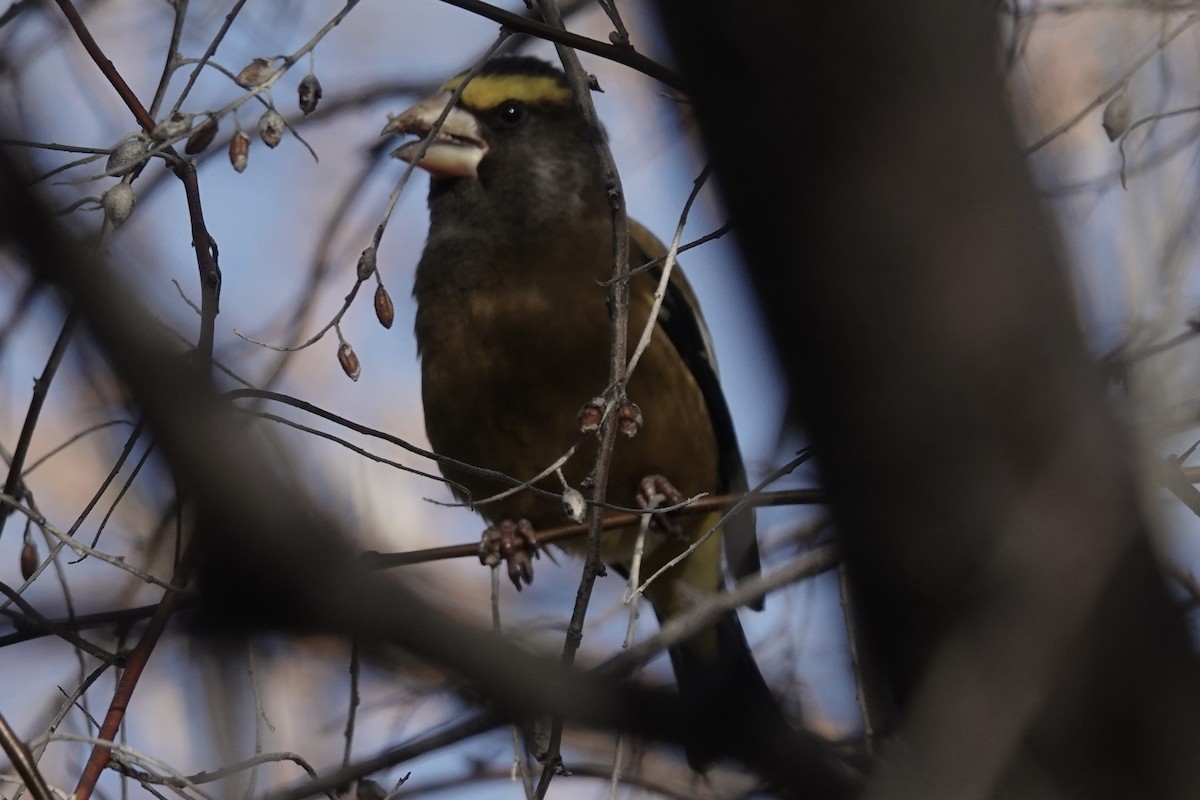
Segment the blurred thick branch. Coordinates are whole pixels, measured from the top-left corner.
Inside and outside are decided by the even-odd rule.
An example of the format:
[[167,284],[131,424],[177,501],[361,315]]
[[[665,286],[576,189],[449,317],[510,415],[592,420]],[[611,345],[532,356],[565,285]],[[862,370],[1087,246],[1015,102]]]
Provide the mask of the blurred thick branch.
[[1138,495],[1135,457],[1104,399],[1104,388],[1074,320],[1058,240],[1043,217],[1002,100],[991,4],[958,2],[837,4],[755,0],[737,6],[703,0],[686,4],[660,2],[659,9],[689,86],[717,174],[821,467],[869,639],[894,702],[893,737],[868,796],[946,798],[1009,796],[1186,798],[1197,796],[1200,682],[1196,659],[1150,555]]

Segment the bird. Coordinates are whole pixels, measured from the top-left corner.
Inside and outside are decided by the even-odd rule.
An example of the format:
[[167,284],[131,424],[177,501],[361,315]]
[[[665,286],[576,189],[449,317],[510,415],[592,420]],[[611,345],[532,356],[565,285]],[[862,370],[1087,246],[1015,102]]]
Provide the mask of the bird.
[[[563,70],[531,56],[500,56],[488,61],[473,75],[458,74],[431,96],[389,120],[382,134],[417,136],[392,154],[429,172],[429,231],[414,277],[415,326],[427,436],[436,454],[527,481],[537,476],[576,444],[580,446],[560,471],[536,484],[560,496],[564,481],[571,487],[586,486],[595,459],[598,437],[580,433],[581,410],[595,412],[607,389],[611,323],[607,300],[613,260],[613,220],[600,158]],[[608,474],[607,503],[640,508],[656,490],[671,499],[747,490],[747,479],[707,328],[694,293],[680,269],[673,269],[646,353],[624,388],[641,423],[631,438],[617,437]],[[778,731],[790,726],[755,662],[736,612],[730,610],[715,625],[668,650],[682,700],[712,709],[711,718],[729,734],[742,725]],[[760,566],[753,511],[745,510],[725,522],[714,537],[648,587],[646,596],[661,623],[687,611],[697,599],[723,591],[722,549],[734,578],[755,574]],[[533,579],[530,560],[513,551],[535,547],[536,530],[566,523],[561,500],[524,490],[475,506],[490,525],[483,538],[520,561],[509,565],[516,588]],[[651,575],[712,528],[721,515],[659,516],[648,537],[640,574]],[[629,326],[633,340],[648,322],[663,267],[659,264],[630,277]],[[444,462],[440,467],[458,499],[472,503],[497,494],[509,485]],[[605,562],[628,577],[637,528],[606,532],[600,548]],[[629,220],[629,268],[638,268],[663,256],[667,249],[644,226]],[[718,756],[702,743],[688,745],[688,763],[703,773]],[[444,113],[444,123],[422,153],[421,143]],[[579,554],[585,545],[578,539],[560,545]]]

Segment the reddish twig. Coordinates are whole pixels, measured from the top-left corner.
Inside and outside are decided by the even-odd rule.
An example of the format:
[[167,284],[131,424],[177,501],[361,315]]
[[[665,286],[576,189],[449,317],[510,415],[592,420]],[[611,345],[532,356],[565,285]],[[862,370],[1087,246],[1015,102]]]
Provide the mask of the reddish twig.
[[[114,741],[123,720],[133,693],[149,659],[164,631],[167,623],[184,595],[177,588],[166,591],[137,644],[129,655],[105,717],[96,738],[107,741]],[[99,778],[111,757],[111,749],[103,745],[95,745],[85,765],[73,794],[74,800],[89,800]],[[183,554],[171,582],[177,587],[184,587],[190,579],[193,560],[191,556],[193,539]]]
[[[192,239],[201,285],[201,328],[196,350],[205,368],[211,363],[221,280],[216,243],[205,225],[197,177],[192,163],[179,157],[172,148],[165,148],[164,155],[183,185],[188,205]],[[122,674],[99,733],[99,739],[110,740],[115,738],[137,683],[181,596],[177,590],[167,590],[137,645],[131,653],[125,670]],[[140,126],[148,133],[155,128],[155,121],[96,42],[71,0],[57,0],[58,5],[80,42],[128,108]],[[108,747],[97,745],[93,750],[82,772],[74,793],[75,800],[88,800],[112,753]],[[190,578],[191,560],[185,551],[178,565],[173,580],[175,587],[185,586]]]
[[[197,350],[205,366],[211,361],[221,279],[217,258],[217,245],[205,225],[194,164],[179,157],[172,147],[163,151],[174,172],[184,185],[189,211],[193,247],[196,254],[202,293],[202,309],[201,328]],[[94,39],[71,0],[55,0],[79,40],[100,71],[114,88],[141,127],[148,133],[155,128],[155,121]]]
[[135,118],[138,123],[147,133],[155,127],[155,122],[136,95],[101,49],[89,31],[71,0],[56,0],[57,4],[86,51],[116,91]]
[[219,301],[221,282],[221,273],[219,268],[217,243],[206,228],[199,191],[199,186],[194,164],[184,160],[175,172],[183,183],[188,204],[193,246],[199,271],[201,290],[201,325],[197,348],[202,364],[209,365],[212,359],[215,334],[215,318],[219,311]]
[[[592,502],[600,506],[605,502],[612,454],[618,428],[613,408],[624,399],[628,342],[629,288],[627,280],[619,280],[629,269],[628,222],[624,196],[619,174],[591,98],[591,82],[572,47],[580,45],[556,42],[556,49],[586,126],[591,145],[599,159],[612,218],[613,264],[613,282],[609,287],[609,309],[611,320],[608,404],[599,431],[600,441],[591,475],[593,483]],[[562,666],[571,666],[582,641],[583,627],[595,579],[606,571],[601,556],[601,539],[604,528],[602,516],[595,512],[590,519],[586,557],[570,622],[566,633],[561,660]],[[545,797],[550,781],[561,769],[560,751],[563,722],[560,716],[553,721],[545,764],[535,794],[538,799]],[[536,5],[546,23],[543,27],[560,35],[567,34],[556,0],[537,0]],[[631,53],[630,48],[619,48],[622,52]]]
[[0,746],[8,757],[12,766],[36,800],[55,800],[55,796],[39,770],[36,761],[28,749],[2,715],[0,715]]

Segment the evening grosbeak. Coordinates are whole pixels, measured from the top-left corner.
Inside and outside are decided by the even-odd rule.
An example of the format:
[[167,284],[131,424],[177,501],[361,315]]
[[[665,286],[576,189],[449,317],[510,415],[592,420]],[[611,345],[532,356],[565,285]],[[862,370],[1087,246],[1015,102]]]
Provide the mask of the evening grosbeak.
[[[430,230],[415,276],[416,336],[421,363],[426,430],[433,449],[443,456],[526,480],[538,475],[580,439],[580,408],[607,389],[611,325],[604,282],[612,276],[613,222],[598,157],[563,72],[529,56],[491,59],[467,84],[418,166],[430,172]],[[694,295],[679,269],[674,269],[650,344],[627,385],[627,395],[639,405],[644,423],[633,438],[617,437],[609,475],[607,503],[637,508],[651,492],[664,489],[670,497],[746,490],[746,478],[708,334]],[[755,664],[736,614],[731,611],[710,629],[669,650],[683,699],[712,708],[711,720],[729,730],[742,725],[786,725]],[[722,541],[731,572],[739,578],[759,570],[753,511],[738,513],[693,554],[649,586],[646,595],[661,621],[686,611],[694,599],[722,590]],[[519,546],[532,531],[566,523],[561,501],[523,490],[476,508],[494,526],[484,538],[495,544],[500,529]],[[648,577],[711,528],[719,514],[672,517],[652,527],[641,570]],[[427,135],[465,76],[449,80],[438,94],[391,118],[383,133]],[[648,321],[662,266],[641,272],[630,280],[629,331],[634,342]],[[441,468],[460,500],[477,502],[509,487],[446,464]],[[606,532],[601,549],[605,561],[627,575],[637,528]],[[634,269],[666,253],[662,243],[631,220],[629,266]],[[595,462],[597,439],[591,435],[561,470],[570,487],[582,486]],[[714,756],[693,745],[688,756],[693,768],[705,769]],[[402,146],[394,155],[409,162],[417,157],[418,141]],[[553,474],[537,485],[561,495],[563,482]],[[532,572],[509,565],[518,587]],[[583,538],[561,543],[566,550],[583,553]]]

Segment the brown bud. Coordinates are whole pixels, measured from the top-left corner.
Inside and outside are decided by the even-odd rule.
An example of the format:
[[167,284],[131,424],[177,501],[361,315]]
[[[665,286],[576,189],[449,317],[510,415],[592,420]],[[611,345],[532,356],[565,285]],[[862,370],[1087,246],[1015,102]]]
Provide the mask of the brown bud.
[[349,378],[354,381],[358,380],[361,374],[361,364],[352,347],[348,343],[344,342],[339,346],[338,353],[338,359],[344,371]]
[[621,433],[630,439],[636,436],[643,424],[642,412],[637,404],[630,400],[625,399],[618,408],[618,428]]
[[186,142],[184,150],[187,155],[194,155],[203,152],[213,141],[218,131],[218,124],[215,117],[209,117],[205,122],[197,126]]
[[375,272],[376,266],[376,247],[372,245],[363,250],[356,265],[356,273],[359,281],[365,281]]
[[323,94],[322,88],[319,81],[313,73],[309,73],[301,82],[298,87],[299,101],[300,108],[305,115],[312,113],[316,108]]
[[235,78],[235,82],[240,86],[247,89],[256,87],[272,77],[276,71],[268,58],[255,58],[240,71]]
[[394,306],[389,294],[381,283],[375,291],[374,300],[375,311],[380,324],[387,329],[391,328],[394,321]]
[[151,138],[157,141],[162,142],[176,139],[191,128],[194,115],[189,113],[175,112],[155,126],[150,133]]
[[101,204],[107,219],[114,227],[118,227],[126,221],[132,212],[135,201],[135,195],[131,186],[121,181],[108,189],[101,198]]
[[146,152],[145,142],[139,137],[135,136],[124,140],[115,147],[109,156],[106,163],[106,172],[111,175],[122,176],[129,173],[145,160]]
[[562,500],[564,511],[568,518],[576,523],[580,523],[584,520],[586,513],[586,502],[582,493],[573,488],[566,488],[562,495]]
[[281,141],[285,125],[283,117],[273,108],[269,108],[259,119],[258,128],[261,140],[270,148],[275,148]]
[[251,141],[249,137],[244,131],[238,130],[235,133],[230,143],[229,150],[229,159],[234,169],[239,173],[243,172],[247,166],[248,156],[248,152]]
[[25,580],[29,580],[37,569],[39,560],[37,549],[32,540],[26,539],[20,553],[19,560],[21,576]]
[[578,421],[580,428],[583,433],[598,431],[603,418],[605,406],[605,401],[603,397],[595,397],[583,406],[578,415]]
[[1102,125],[1110,141],[1114,141],[1127,131],[1132,118],[1132,105],[1131,94],[1127,86],[1121,89],[1109,102],[1104,110],[1102,118]]

